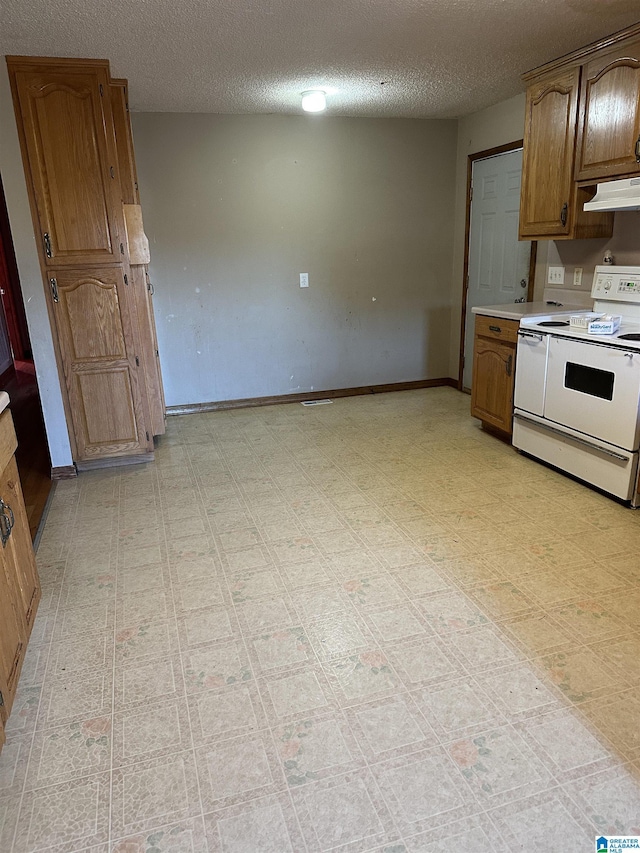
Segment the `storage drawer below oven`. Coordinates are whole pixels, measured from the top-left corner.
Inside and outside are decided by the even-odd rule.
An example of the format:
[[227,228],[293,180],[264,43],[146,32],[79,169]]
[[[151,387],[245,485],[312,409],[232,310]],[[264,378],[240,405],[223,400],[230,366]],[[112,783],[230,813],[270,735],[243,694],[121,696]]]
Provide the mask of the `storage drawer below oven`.
[[624,500],[631,500],[635,494],[638,466],[638,452],[632,453],[566,429],[562,429],[541,419],[516,411],[514,415],[513,445],[523,451]]

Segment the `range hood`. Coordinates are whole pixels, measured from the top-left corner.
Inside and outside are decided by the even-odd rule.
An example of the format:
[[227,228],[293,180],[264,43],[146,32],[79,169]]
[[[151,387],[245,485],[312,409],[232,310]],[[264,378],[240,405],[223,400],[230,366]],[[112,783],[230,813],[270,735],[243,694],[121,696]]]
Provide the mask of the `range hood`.
[[640,177],[618,180],[598,184],[596,193],[592,199],[584,204],[584,211],[607,211],[640,210]]

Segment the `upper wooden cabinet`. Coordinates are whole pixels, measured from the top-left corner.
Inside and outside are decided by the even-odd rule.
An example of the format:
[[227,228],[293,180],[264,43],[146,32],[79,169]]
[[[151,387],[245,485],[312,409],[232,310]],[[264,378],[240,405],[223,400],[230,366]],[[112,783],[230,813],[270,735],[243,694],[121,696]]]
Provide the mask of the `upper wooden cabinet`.
[[598,180],[640,173],[640,38],[628,42],[612,51],[603,51],[584,66],[580,101],[581,105],[575,175],[577,180]]
[[592,237],[605,238],[612,236],[613,212],[584,212],[583,205],[595,195],[595,183],[640,173],[640,24],[523,75],[527,85],[520,223],[520,239],[575,239]]
[[123,253],[118,168],[114,134],[106,129],[113,127],[110,104],[108,67],[103,63],[93,63],[66,61],[64,65],[18,62],[10,58],[8,62],[21,114],[23,143],[27,156],[45,264],[51,265],[105,264],[121,262]]
[[573,68],[546,78],[529,87],[526,101],[522,189],[521,193],[520,230],[521,238],[545,236],[569,235],[574,227],[575,210],[572,203],[574,155],[580,74],[579,68]]

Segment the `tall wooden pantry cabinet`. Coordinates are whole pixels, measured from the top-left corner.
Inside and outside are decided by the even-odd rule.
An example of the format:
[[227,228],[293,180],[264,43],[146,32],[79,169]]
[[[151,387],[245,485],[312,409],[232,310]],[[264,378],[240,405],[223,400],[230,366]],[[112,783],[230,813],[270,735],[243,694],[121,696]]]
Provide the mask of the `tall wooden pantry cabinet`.
[[[143,233],[126,96],[126,81],[112,81],[108,61],[26,57],[7,57],[23,159],[74,460],[79,468],[107,464],[110,460],[137,461],[153,457],[153,436],[164,432],[164,401],[147,270],[148,252],[140,258],[140,246],[148,245]],[[136,215],[127,217],[127,208],[136,207]]]

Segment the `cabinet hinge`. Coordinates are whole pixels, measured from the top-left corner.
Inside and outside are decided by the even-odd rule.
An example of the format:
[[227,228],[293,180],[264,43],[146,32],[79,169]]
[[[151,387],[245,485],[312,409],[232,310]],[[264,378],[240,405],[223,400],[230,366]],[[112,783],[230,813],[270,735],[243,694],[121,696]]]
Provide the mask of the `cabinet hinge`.
[[469,194],[469,199],[472,200],[473,196],[473,185],[470,185]]
[[150,438],[149,433],[150,432],[146,431],[146,439],[148,442]]
[[123,243],[120,243],[120,252],[123,256],[124,254],[124,248]]
[[140,363],[139,361],[139,357],[137,356],[135,356],[136,367],[137,365],[139,368]]
[[159,357],[159,351],[157,348],[155,351],[156,357],[160,358]]
[[128,285],[128,278],[127,274],[124,274],[124,281],[125,285]]
[[4,706],[4,700],[2,692],[0,690],[0,707]]
[[103,97],[104,92],[102,84],[99,84],[99,88],[100,96]]

